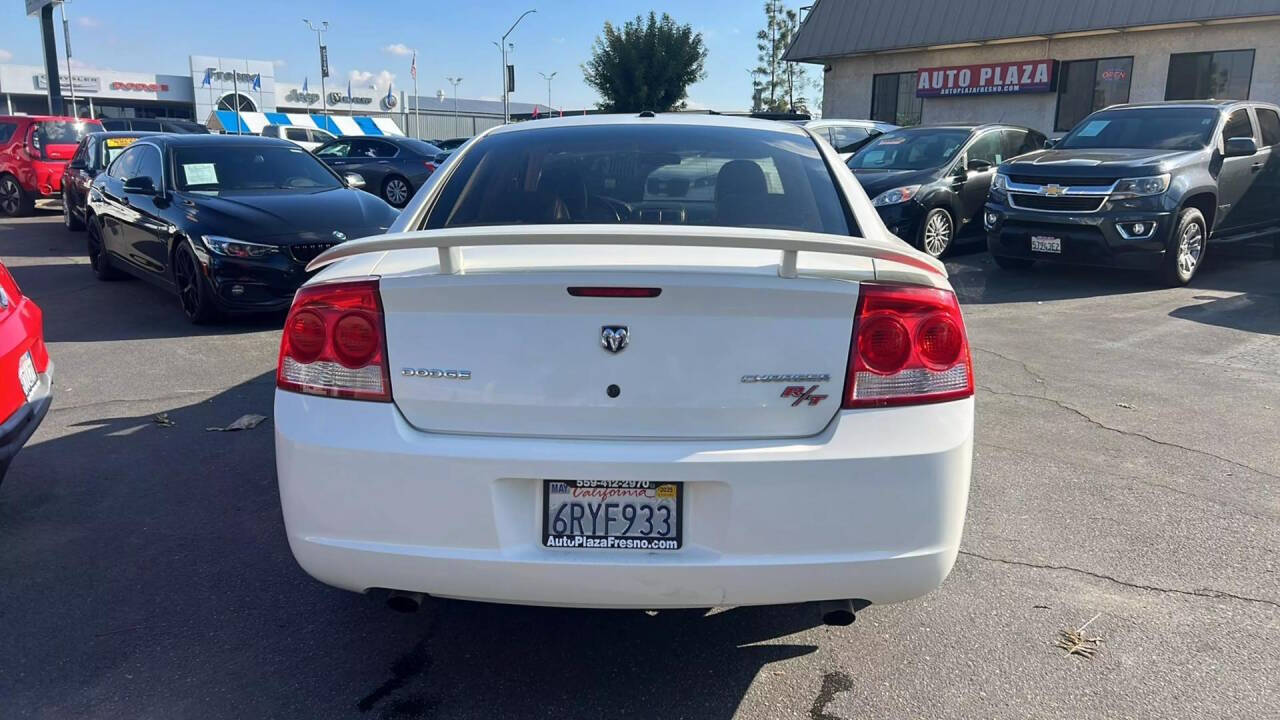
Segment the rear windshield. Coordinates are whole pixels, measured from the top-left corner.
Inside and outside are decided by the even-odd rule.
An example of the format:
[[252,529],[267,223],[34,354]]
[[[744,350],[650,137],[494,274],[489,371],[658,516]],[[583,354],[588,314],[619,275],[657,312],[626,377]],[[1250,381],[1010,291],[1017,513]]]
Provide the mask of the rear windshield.
[[301,148],[272,145],[232,145],[218,143],[187,147],[178,147],[173,150],[176,184],[179,190],[217,194],[240,192],[311,192],[342,187],[338,179],[323,163]]
[[1054,149],[1100,149],[1109,148],[1191,150],[1205,147],[1209,142],[1218,120],[1218,110],[1211,108],[1144,108],[1100,112],[1083,119]]
[[77,145],[88,129],[84,123],[69,121],[44,121],[36,124],[33,140],[43,159],[48,159],[47,149],[50,145]]
[[962,129],[910,129],[895,131],[881,135],[865,145],[850,158],[847,164],[852,169],[922,170],[940,167],[953,159],[970,135],[970,131]]
[[775,228],[847,235],[853,232],[832,177],[811,138],[769,130],[656,124],[545,128],[498,134],[481,140],[466,153],[448,180],[426,226],[432,228],[486,225],[573,223],[704,225]]

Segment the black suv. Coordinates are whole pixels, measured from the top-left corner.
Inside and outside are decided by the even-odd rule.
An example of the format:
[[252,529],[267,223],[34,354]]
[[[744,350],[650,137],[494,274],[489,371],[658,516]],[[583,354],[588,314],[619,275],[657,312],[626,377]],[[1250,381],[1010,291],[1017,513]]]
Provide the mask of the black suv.
[[989,124],[985,125],[944,125],[903,128],[880,134],[856,151],[847,162],[887,227],[894,234],[934,257],[939,257],[960,241],[969,227],[979,229],[975,239],[982,240],[979,222],[995,168],[1006,160],[1045,147],[1046,136],[1026,127]]
[[993,183],[983,217],[990,251],[999,267],[1016,270],[1043,261],[1138,268],[1153,271],[1168,285],[1187,284],[1199,266],[1209,241],[1250,239],[1280,230],[1280,108],[1268,103],[1212,100],[1114,106],[1088,116],[1051,149],[1027,155],[1001,166]]

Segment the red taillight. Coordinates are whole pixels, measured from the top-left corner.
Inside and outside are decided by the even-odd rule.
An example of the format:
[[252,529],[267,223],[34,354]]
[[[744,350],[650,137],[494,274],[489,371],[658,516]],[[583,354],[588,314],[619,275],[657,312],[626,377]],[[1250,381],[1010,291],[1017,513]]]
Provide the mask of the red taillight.
[[347,282],[324,283],[303,288],[297,293],[285,325],[278,364],[277,387],[286,390],[324,396],[390,402],[391,396],[383,317],[377,279]]
[[436,163],[432,161],[426,161],[424,164],[428,171],[430,173],[434,172],[438,167]]
[[661,288],[651,287],[624,287],[610,286],[606,287],[584,286],[571,286],[566,289],[570,295],[576,297],[634,298],[645,298],[658,297],[662,292]]
[[974,386],[969,349],[960,310],[954,293],[941,289],[863,283],[861,287],[850,355],[843,407],[852,408],[931,403],[973,396]]

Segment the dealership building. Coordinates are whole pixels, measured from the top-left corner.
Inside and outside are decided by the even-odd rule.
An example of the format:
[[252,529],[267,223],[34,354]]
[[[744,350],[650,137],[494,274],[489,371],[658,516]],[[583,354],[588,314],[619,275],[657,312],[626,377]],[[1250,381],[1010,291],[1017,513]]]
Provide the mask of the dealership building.
[[1059,136],[1090,112],[1117,103],[1209,98],[1248,99],[1280,103],[1280,0],[1199,0],[1195,2],[1093,2],[962,0],[816,0],[785,56],[786,60],[820,64],[824,70],[823,117],[864,118],[902,125],[997,122],[1023,125]]
[[[59,77],[69,114],[74,93],[77,114],[82,117],[109,118],[177,118],[208,124],[217,131],[228,125],[226,112],[242,113],[252,117],[311,116],[312,124],[341,133],[353,128],[387,127],[389,122],[411,136],[427,138],[468,137],[503,122],[502,102],[446,97],[441,90],[432,96],[414,97],[397,88],[352,86],[348,95],[348,83],[337,78],[327,78],[323,99],[320,83],[305,79],[301,82],[288,82],[275,78],[275,66],[271,61],[190,55],[188,75],[76,68],[73,73]],[[0,114],[46,114],[48,110],[48,80],[43,66],[0,64]],[[511,102],[511,114],[533,112],[534,104]],[[340,119],[354,116],[359,122]]]

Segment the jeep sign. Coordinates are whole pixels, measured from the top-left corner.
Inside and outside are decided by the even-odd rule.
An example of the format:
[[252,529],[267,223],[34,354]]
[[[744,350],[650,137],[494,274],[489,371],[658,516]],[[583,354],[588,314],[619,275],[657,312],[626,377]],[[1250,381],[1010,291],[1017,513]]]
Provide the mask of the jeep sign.
[[916,97],[922,97],[1047,92],[1055,90],[1057,61],[1048,59],[942,67],[923,68],[918,71]]

